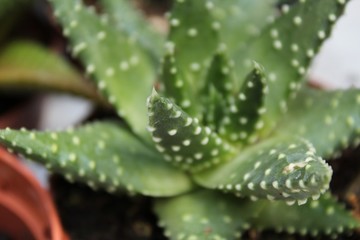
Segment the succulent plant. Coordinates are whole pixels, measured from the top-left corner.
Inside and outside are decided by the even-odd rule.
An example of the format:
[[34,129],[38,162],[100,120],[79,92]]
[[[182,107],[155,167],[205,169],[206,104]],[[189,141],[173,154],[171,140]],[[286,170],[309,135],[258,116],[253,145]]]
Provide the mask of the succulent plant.
[[63,27],[63,32],[71,41],[73,55],[81,59],[88,75],[96,81],[99,91],[117,111],[120,121],[101,121],[58,132],[43,132],[5,129],[0,131],[0,142],[10,149],[45,165],[51,171],[63,174],[68,180],[84,182],[94,189],[102,188],[112,193],[128,192],[153,197],[160,226],[165,227],[165,235],[172,239],[238,239],[247,228],[274,229],[291,233],[336,235],[359,226],[359,221],[330,195],[329,186],[333,171],[323,158],[330,158],[343,149],[360,143],[360,91],[355,89],[343,91],[325,91],[312,89],[304,84],[307,69],[322,43],[330,35],[332,27],[344,11],[347,0],[302,0],[296,1],[256,0],[196,0],[176,0],[168,17],[170,29],[167,39],[155,33],[142,17],[124,0],[100,0],[102,14],[97,13],[95,7],[85,6],[80,0],[51,0],[55,15]]

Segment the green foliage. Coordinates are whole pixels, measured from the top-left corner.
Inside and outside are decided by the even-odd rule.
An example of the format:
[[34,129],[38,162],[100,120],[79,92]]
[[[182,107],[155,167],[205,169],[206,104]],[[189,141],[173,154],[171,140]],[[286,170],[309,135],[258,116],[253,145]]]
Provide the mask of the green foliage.
[[[359,222],[346,210],[344,205],[336,203],[336,200],[328,193],[326,193],[317,200],[312,200],[303,205],[287,206],[284,202],[280,201],[271,202],[265,200],[261,200],[248,206],[259,210],[256,216],[251,221],[254,226],[259,229],[275,229],[280,232],[284,231],[290,233],[298,232],[302,235],[309,234],[316,236],[320,233],[331,235],[336,238],[337,235],[342,233],[347,229],[351,229],[359,226]],[[298,217],[304,215],[309,217],[305,220],[300,222]]]
[[248,205],[248,201],[243,199],[237,199],[230,195],[225,195],[218,192],[202,190],[194,192],[175,198],[157,200],[155,206],[155,212],[159,215],[160,219],[159,225],[168,229],[164,234],[172,239],[230,239],[239,238],[244,230],[250,226],[248,221],[250,216],[252,216],[252,209],[246,210],[246,206]]
[[121,32],[110,23],[106,14],[101,17],[97,16],[94,9],[85,7],[80,0],[72,1],[52,1],[56,9],[54,13],[64,26],[64,35],[68,36],[72,41],[72,51],[74,56],[78,56],[85,62],[87,72],[94,75],[98,87],[110,103],[114,105],[119,115],[126,119],[134,131],[142,136],[145,134],[147,122],[145,101],[155,79],[155,70],[153,69],[149,58],[128,35]]
[[105,11],[120,30],[127,34],[136,41],[138,41],[140,45],[154,57],[154,60],[158,62],[162,55],[163,49],[163,45],[165,41],[165,37],[159,34],[153,27],[149,25],[144,17],[137,11],[133,7],[130,1],[106,0],[101,0]]
[[240,48],[244,47],[249,44],[250,41],[260,34],[263,27],[265,27],[267,22],[275,18],[278,10],[275,8],[276,0],[244,0],[240,1],[236,0],[229,0],[225,1],[221,0],[214,0],[212,5],[210,2],[209,5],[213,18],[220,23],[221,28],[220,29],[221,41],[226,44],[226,48],[231,52]]
[[[213,191],[202,190],[194,192],[175,198],[157,200],[155,206],[155,211],[160,217],[159,225],[166,228],[165,235],[173,239],[239,239],[246,229],[252,226],[256,229],[261,230],[274,229],[279,232],[283,232],[292,233],[296,232],[302,235],[310,234],[315,237],[320,233],[325,233],[334,237],[342,233],[349,228],[353,228],[359,225],[358,221],[353,218],[347,211],[343,205],[339,204],[328,194],[323,195],[317,200],[312,200],[303,205],[288,206],[282,201],[261,200],[254,202],[244,199],[237,198],[231,195],[221,193]],[[307,215],[306,221],[299,220],[300,215]]]
[[270,200],[285,200],[290,204],[294,203],[297,199],[299,204],[305,203],[309,197],[317,198],[319,194],[327,189],[332,175],[332,170],[320,157],[316,156],[315,151],[311,143],[304,139],[298,138],[292,138],[274,137],[261,142],[261,143],[245,149],[240,154],[221,166],[195,174],[195,178],[196,182],[205,187],[218,189],[233,193],[239,196],[243,196],[250,197],[255,200],[259,198],[266,198]]
[[300,88],[310,62],[318,51],[322,43],[329,35],[332,27],[335,22],[343,12],[346,1],[327,0],[307,1],[297,1],[298,3],[290,6],[285,4],[282,8],[282,15],[266,26],[257,38],[247,45],[234,52],[235,68],[239,76],[242,76],[250,64],[252,59],[263,65],[268,73],[269,83],[269,94],[266,100],[265,106],[267,110],[267,114],[265,118],[266,132],[271,130],[276,124],[276,121],[281,114],[281,111],[286,111],[287,107],[287,98],[295,93]]
[[[159,154],[144,145],[130,133],[114,123],[108,122],[90,124],[75,130],[71,129],[61,132],[31,132],[24,130],[17,131],[8,129],[1,132],[0,137],[5,144],[17,151],[35,160],[44,164],[51,170],[55,172],[62,173],[70,180],[76,180],[85,182],[90,186],[96,188],[102,187],[110,192],[114,192],[122,190],[153,196],[169,196],[181,193],[191,188],[191,183],[184,173],[178,170],[173,168],[164,162]],[[137,171],[137,175],[132,174]]]
[[[289,111],[282,120],[281,128],[278,132],[285,135],[291,132],[295,132],[299,135],[307,139],[314,144],[317,154],[330,158],[333,157],[342,150],[351,146],[356,147],[360,142],[360,90],[352,89],[345,91],[328,91],[328,92],[310,89],[304,89],[299,93],[298,97],[289,103]],[[304,115],[305,111],[309,114]]]
[[[333,25],[343,12],[347,0],[307,0],[291,1],[291,6],[284,1],[176,0],[169,16],[170,32],[166,42],[158,81],[156,81],[156,65],[151,59],[163,53],[159,46],[164,39],[154,33],[138,13],[125,1],[102,0],[103,9],[109,13],[98,15],[92,7],[87,7],[79,0],[51,0],[55,15],[63,26],[64,33],[72,42],[74,56],[79,56],[103,95],[118,112],[125,125],[109,122],[95,123],[64,132],[47,132],[0,130],[0,140],[5,146],[47,166],[53,171],[62,173],[70,180],[84,182],[95,188],[103,188],[111,192],[128,191],[155,197],[169,197],[155,200],[155,210],[169,239],[238,239],[247,228],[268,229],[314,235],[323,234],[335,235],[359,227],[360,222],[331,197],[328,191],[333,169],[323,160],[344,148],[360,144],[360,90],[326,92],[302,87],[305,73],[312,59],[330,33]],[[156,88],[147,100],[152,88]]]
[[148,102],[149,110],[149,130],[152,134],[153,140],[156,144],[158,151],[164,154],[164,159],[191,171],[198,171],[212,166],[217,164],[221,161],[225,161],[233,150],[228,143],[224,142],[216,133],[212,132],[210,128],[202,126],[197,118],[192,118],[167,98],[162,98],[154,91]]
[[[214,112],[208,111],[213,117],[208,120],[210,127],[214,120],[216,130],[225,138],[233,142],[238,142],[239,140],[242,142],[254,142],[256,139],[256,130],[261,128],[263,124],[260,116],[265,113],[266,109],[263,108],[265,95],[266,95],[268,90],[266,82],[264,70],[256,63],[254,63],[254,68],[247,76],[239,91],[232,93],[233,86],[231,83],[232,78],[227,67],[231,65],[221,62],[222,60],[215,56],[208,74],[210,80],[205,88],[210,88],[208,96],[213,100],[209,103],[215,107]],[[211,93],[217,97],[213,98]],[[218,120],[219,116],[222,118]]]
[[20,89],[25,88],[42,89],[65,92],[89,98],[100,103],[105,104],[104,100],[100,98],[95,89],[91,87],[91,85],[85,82],[81,75],[78,73],[62,59],[53,53],[34,43],[22,41],[23,42],[14,42],[7,46],[0,54],[0,84],[2,88],[15,88]]

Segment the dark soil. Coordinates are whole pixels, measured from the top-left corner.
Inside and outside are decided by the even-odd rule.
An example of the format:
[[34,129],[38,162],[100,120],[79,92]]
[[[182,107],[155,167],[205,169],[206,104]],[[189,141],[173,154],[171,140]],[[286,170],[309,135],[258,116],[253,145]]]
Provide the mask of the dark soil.
[[96,192],[85,186],[80,184],[70,184],[62,178],[58,176],[53,176],[51,182],[55,200],[64,227],[70,236],[72,240],[109,240],[122,239],[141,240],[150,239],[165,240],[162,234],[162,230],[155,225],[157,221],[155,216],[151,211],[151,199],[139,196],[135,197],[121,196],[114,196],[102,191]]
[[10,240],[12,239],[5,234],[0,232],[0,240]]

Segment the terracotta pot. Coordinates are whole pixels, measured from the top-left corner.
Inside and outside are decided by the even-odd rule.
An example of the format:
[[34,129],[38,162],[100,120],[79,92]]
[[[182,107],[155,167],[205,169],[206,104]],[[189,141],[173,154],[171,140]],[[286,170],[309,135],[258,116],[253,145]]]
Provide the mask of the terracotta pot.
[[41,187],[37,181],[25,167],[12,155],[0,147],[0,231],[11,239],[18,240],[65,240],[69,238],[63,231],[57,214],[51,198],[46,190]]

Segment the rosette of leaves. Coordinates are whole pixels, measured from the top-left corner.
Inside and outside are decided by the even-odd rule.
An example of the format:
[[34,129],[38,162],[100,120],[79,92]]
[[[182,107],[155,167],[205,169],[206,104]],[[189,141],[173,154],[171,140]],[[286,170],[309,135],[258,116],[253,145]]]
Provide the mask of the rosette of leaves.
[[[94,189],[102,188],[112,193],[127,192],[153,197],[160,224],[170,239],[238,239],[246,229],[274,229],[291,233],[335,235],[358,227],[359,223],[328,191],[332,170],[324,159],[351,145],[359,145],[360,127],[360,91],[355,89],[343,91],[323,91],[310,89],[302,84],[309,65],[325,39],[330,35],[332,27],[344,10],[347,0],[319,0],[279,1],[271,0],[264,1],[176,0],[169,16],[170,31],[166,40],[155,34],[140,15],[129,11],[131,7],[127,1],[101,0],[103,14],[98,14],[93,7],[85,6],[80,0],[51,0],[55,15],[63,27],[63,34],[71,40],[72,53],[83,61],[87,73],[92,76],[102,94],[114,107],[125,124],[112,121],[97,122],[59,132],[42,132],[4,129],[0,133],[1,142],[10,149],[45,165],[52,171],[63,174],[68,180],[84,182]],[[154,58],[163,52],[163,58],[154,62]],[[164,52],[158,48],[159,44],[165,45]],[[159,75],[156,68],[161,64]]]

